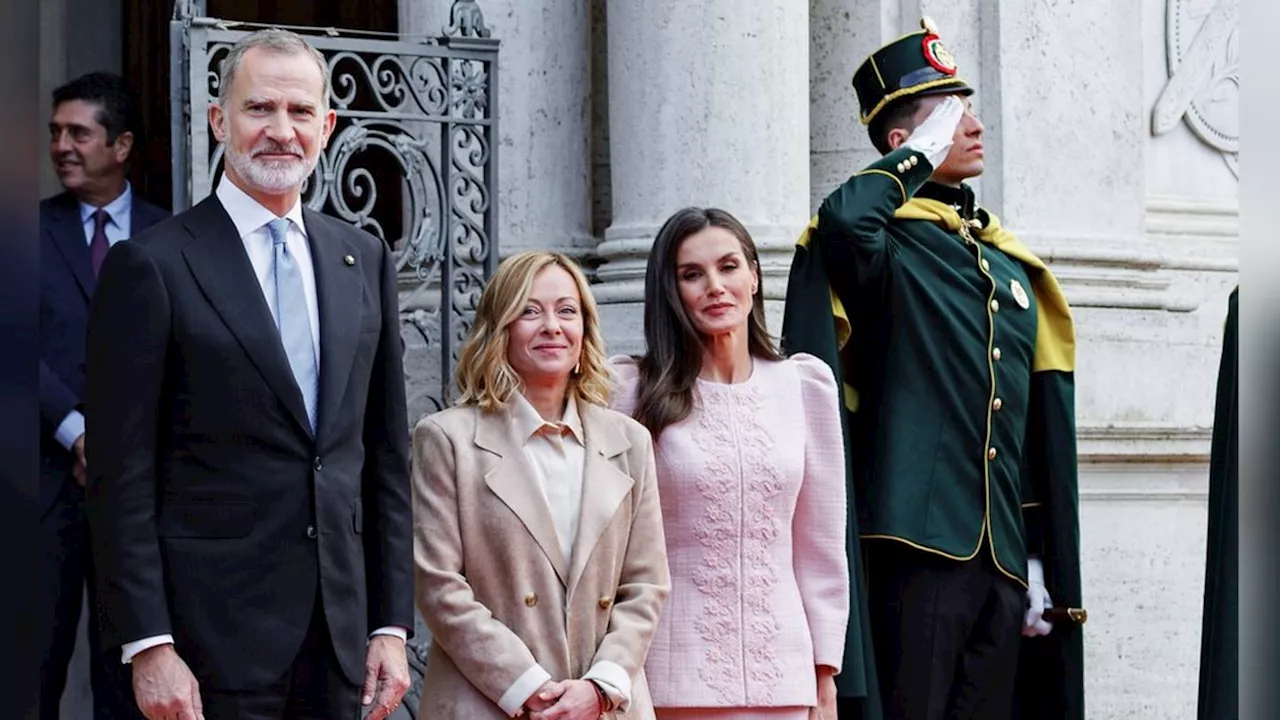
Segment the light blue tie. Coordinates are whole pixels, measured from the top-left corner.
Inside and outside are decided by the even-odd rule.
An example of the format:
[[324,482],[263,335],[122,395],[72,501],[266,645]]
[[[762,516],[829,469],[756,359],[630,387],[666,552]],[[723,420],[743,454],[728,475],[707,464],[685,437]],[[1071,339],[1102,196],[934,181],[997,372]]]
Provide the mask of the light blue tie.
[[318,372],[308,309],[300,270],[286,243],[289,220],[280,218],[267,222],[267,228],[273,242],[272,275],[276,300],[276,320],[282,343],[297,384],[302,394],[311,428],[315,433],[318,380]]

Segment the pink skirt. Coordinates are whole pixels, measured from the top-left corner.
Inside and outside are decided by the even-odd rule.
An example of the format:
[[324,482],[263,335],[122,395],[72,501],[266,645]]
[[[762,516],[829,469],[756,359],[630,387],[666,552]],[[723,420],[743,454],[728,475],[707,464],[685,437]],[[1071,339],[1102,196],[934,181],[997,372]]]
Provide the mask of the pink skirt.
[[776,707],[774,708],[655,708],[656,720],[809,720],[809,707]]

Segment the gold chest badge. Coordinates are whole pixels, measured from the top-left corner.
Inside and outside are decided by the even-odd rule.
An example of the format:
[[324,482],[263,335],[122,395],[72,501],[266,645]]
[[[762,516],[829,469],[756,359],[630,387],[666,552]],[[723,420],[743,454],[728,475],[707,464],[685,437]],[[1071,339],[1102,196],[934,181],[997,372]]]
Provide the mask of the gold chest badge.
[[1030,304],[1029,298],[1023,286],[1016,279],[1012,279],[1010,285],[1010,289],[1018,305],[1024,310],[1029,308]]

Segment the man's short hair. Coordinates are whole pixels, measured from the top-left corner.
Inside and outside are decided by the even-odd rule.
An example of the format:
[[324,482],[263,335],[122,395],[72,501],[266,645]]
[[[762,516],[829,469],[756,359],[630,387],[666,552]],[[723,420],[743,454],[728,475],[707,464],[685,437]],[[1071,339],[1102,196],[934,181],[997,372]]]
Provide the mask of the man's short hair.
[[219,64],[218,104],[225,109],[229,96],[232,83],[246,53],[257,46],[272,52],[285,55],[306,54],[316,62],[320,70],[322,78],[322,93],[321,108],[328,109],[330,101],[330,74],[328,64],[323,55],[300,35],[291,31],[275,28],[267,28],[242,37],[230,50],[227,55]]
[[914,129],[913,120],[925,96],[919,95],[913,95],[892,102],[883,108],[872,120],[868,126],[868,133],[873,144],[882,155],[888,155],[893,149],[888,143],[888,135],[890,131],[897,128]]
[[93,72],[78,77],[56,88],[51,95],[54,109],[63,103],[77,100],[97,105],[96,121],[106,129],[106,143],[109,147],[125,132],[133,133],[135,148],[141,139],[140,119],[136,99],[121,76],[106,72]]

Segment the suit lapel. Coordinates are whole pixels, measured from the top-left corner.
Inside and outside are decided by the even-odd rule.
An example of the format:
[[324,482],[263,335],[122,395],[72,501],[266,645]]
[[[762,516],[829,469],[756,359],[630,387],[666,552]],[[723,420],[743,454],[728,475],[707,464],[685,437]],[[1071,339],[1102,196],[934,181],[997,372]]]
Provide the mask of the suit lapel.
[[568,587],[571,595],[585,571],[592,552],[617,512],[622,502],[632,491],[635,480],[611,460],[630,448],[630,443],[619,427],[616,420],[608,415],[603,409],[586,402],[580,402],[578,408],[582,419],[586,445],[585,449],[583,487],[579,525],[573,551]]
[[302,396],[292,373],[273,318],[237,230],[216,196],[211,195],[184,215],[183,225],[195,239],[181,251],[192,274],[208,299],[266,381],[280,398],[301,429],[309,435],[311,431]]
[[356,256],[346,239],[334,232],[311,211],[303,209],[315,275],[320,326],[319,387],[317,428],[321,431],[335,420],[345,393],[359,337],[362,308],[362,272],[359,267],[345,264],[345,256]]
[[551,563],[560,581],[567,586],[569,575],[549,508],[530,466],[522,451],[522,443],[516,438],[507,413],[479,411],[475,443],[480,447],[501,456],[499,462],[487,472],[484,479],[489,489],[503,501],[521,521]]
[[151,226],[159,222],[166,217],[163,210],[144,201],[134,193],[130,217],[130,236],[137,236]]
[[79,206],[72,195],[64,194],[57,199],[50,214],[48,231],[54,245],[64,260],[87,300],[91,297],[96,286],[88,244],[80,221]]

